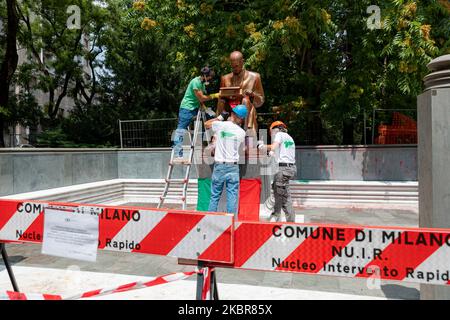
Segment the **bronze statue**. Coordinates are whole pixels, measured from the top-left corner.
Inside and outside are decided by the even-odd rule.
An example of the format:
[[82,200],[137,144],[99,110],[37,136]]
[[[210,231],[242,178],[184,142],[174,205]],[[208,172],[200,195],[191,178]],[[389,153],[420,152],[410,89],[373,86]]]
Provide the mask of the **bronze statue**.
[[[221,97],[219,100],[217,108],[217,115],[224,111],[224,110],[230,112],[232,107],[238,104],[243,104],[247,106],[248,110],[248,114],[244,126],[244,130],[250,131],[252,136],[256,136],[258,128],[257,123],[257,114],[256,109],[262,106],[264,102],[264,93],[260,73],[249,71],[244,68],[244,58],[242,53],[238,51],[233,51],[230,56],[230,62],[232,69],[232,73],[225,75],[221,77]],[[233,88],[240,90],[239,94],[227,96],[226,92]]]

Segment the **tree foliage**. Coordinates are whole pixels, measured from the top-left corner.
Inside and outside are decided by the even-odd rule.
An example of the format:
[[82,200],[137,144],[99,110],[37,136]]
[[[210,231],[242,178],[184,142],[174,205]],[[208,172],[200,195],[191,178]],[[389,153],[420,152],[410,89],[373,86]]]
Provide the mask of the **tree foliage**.
[[[346,139],[344,132],[362,132],[363,114],[370,115],[374,108],[415,108],[417,95],[423,90],[422,79],[427,72],[426,65],[433,58],[450,52],[450,9],[446,1],[428,0],[383,0],[378,2],[381,12],[381,29],[370,30],[367,25],[369,1],[329,0],[320,1],[306,0],[151,0],[106,0],[103,7],[86,0],[43,0],[39,1],[23,0],[20,7],[21,21],[20,43],[28,50],[31,58],[28,64],[22,65],[17,80],[24,87],[45,92],[49,98],[44,110],[48,119],[74,143],[118,144],[117,120],[158,118],[176,116],[181,98],[188,83],[206,63],[220,74],[230,73],[228,58],[230,51],[239,50],[245,55],[247,69],[261,73],[267,101],[260,111],[277,113],[290,124],[300,143],[304,142],[302,132],[313,124],[323,128],[323,135],[309,143],[355,143],[352,135]],[[66,8],[73,3],[81,7],[83,27],[79,30],[66,30],[65,25],[67,17]],[[68,119],[56,119],[61,99],[67,96],[73,98],[73,112]],[[77,57],[83,57],[89,70],[96,70],[87,78]],[[44,63],[39,62],[38,55],[41,49],[53,58]],[[87,50],[80,41],[86,35],[92,45]],[[38,13],[35,19],[29,19],[32,12]],[[320,121],[315,115],[320,112]]]

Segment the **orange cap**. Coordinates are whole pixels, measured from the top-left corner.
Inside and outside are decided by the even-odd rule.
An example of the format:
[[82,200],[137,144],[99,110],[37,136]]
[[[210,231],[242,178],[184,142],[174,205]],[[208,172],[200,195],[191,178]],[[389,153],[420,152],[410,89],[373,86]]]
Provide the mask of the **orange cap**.
[[282,126],[287,129],[287,126],[281,121],[276,121],[272,123],[270,127],[270,130],[274,129],[273,128],[278,126]]

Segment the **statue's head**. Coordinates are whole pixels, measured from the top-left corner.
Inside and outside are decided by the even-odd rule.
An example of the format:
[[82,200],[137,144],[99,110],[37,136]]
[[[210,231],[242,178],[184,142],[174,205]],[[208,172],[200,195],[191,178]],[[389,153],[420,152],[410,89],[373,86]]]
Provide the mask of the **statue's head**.
[[242,53],[238,51],[235,51],[230,54],[230,63],[234,74],[239,74],[242,72],[244,65],[244,58]]

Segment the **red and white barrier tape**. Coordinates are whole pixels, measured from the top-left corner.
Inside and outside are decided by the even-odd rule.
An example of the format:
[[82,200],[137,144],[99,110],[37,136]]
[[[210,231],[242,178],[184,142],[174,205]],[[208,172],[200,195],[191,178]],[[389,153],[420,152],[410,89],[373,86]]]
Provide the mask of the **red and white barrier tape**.
[[202,269],[203,271],[203,277],[202,296],[202,300],[211,300],[211,272],[215,269],[213,268],[209,268],[207,267]]
[[142,210],[142,208],[130,208],[99,206],[88,206],[75,204],[53,203],[47,203],[36,201],[0,200],[0,241],[12,241],[38,243],[43,242],[44,216],[45,209],[62,209],[85,213],[94,213],[99,215],[99,244],[98,249],[112,251],[161,255],[179,258],[226,263],[232,263],[232,235],[233,215],[227,214],[214,214],[192,211],[161,210],[157,209]]
[[153,254],[203,261],[224,263],[235,269],[304,273],[346,277],[367,278],[379,277],[379,279],[450,286],[450,229],[405,228],[401,227],[351,226],[314,224],[303,224],[252,222],[234,222],[232,215],[183,211],[167,211],[98,206],[87,207],[74,204],[43,203],[34,201],[21,202],[17,200],[0,200],[0,241],[42,242],[43,236],[44,209],[68,206],[78,212],[99,212],[99,249],[125,252]]
[[304,273],[347,277],[368,278],[378,277],[381,279],[442,285],[450,285],[450,231],[446,229],[415,229],[411,228],[346,226],[296,224],[280,224],[248,222],[240,222],[235,225],[235,257],[234,268],[240,269]]
[[[139,281],[111,288],[94,290],[66,297],[61,295],[41,294],[26,294],[24,293],[7,291],[3,294],[0,293],[0,300],[74,300],[102,296],[122,292],[146,288],[185,279],[197,273],[203,273],[205,280],[210,272],[209,268],[204,268],[200,270],[196,269],[195,271],[174,273],[167,275],[161,276],[147,282]],[[207,295],[202,292],[202,297]]]

